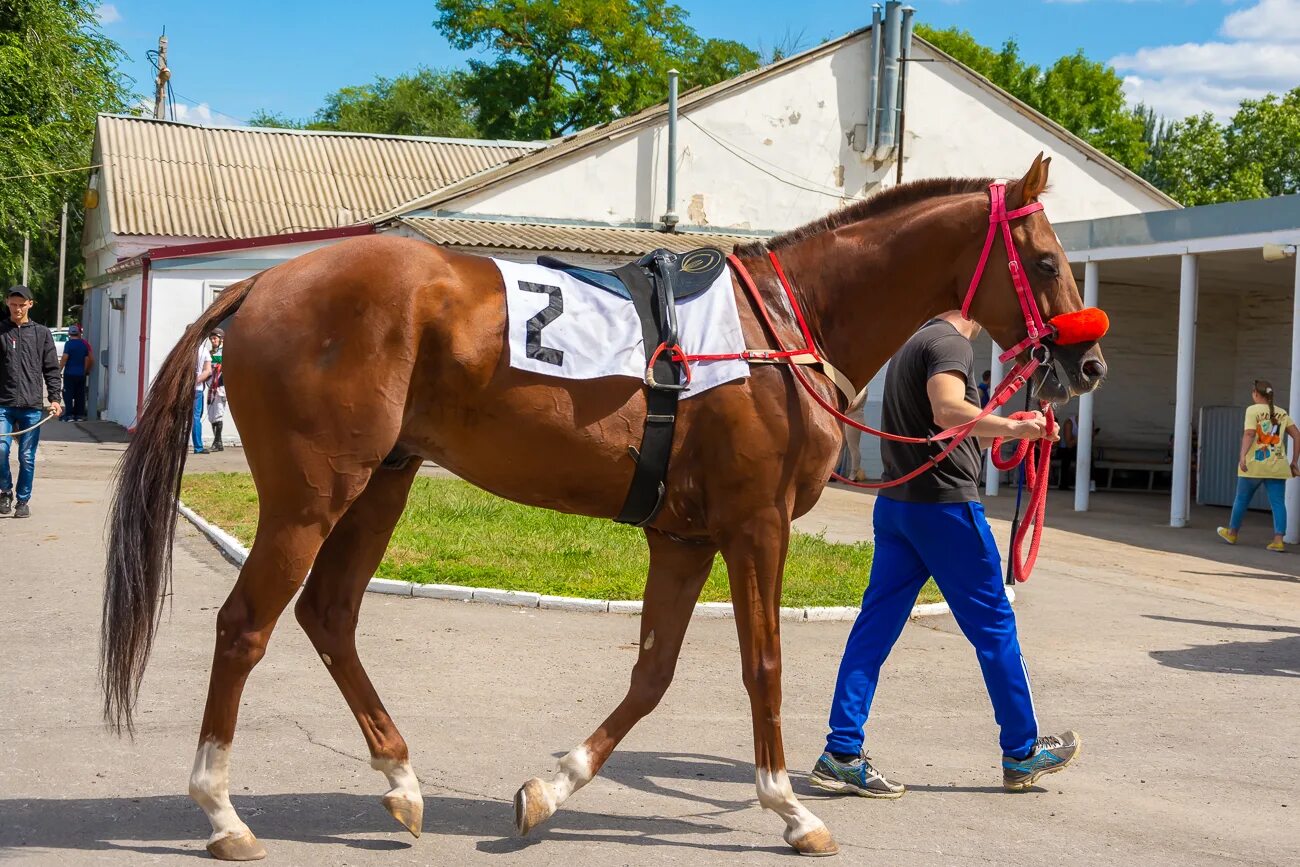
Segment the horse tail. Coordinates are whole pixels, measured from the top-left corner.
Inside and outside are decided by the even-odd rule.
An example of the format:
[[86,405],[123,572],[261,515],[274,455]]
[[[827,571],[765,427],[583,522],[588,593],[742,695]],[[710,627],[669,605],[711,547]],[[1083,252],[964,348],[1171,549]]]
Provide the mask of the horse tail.
[[110,514],[105,585],[101,627],[100,672],[104,694],[104,717],[111,730],[133,732],[133,711],[166,596],[170,595],[173,539],[181,481],[191,432],[196,360],[200,346],[215,326],[238,310],[257,281],[255,277],[230,287],[189,327],[167,357],[153,383],[138,418],[135,433],[117,469]]

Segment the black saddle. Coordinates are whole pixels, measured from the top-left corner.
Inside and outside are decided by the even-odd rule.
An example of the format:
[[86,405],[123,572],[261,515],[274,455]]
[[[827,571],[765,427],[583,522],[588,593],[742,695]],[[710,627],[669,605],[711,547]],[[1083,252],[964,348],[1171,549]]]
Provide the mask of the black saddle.
[[641,321],[647,365],[645,375],[647,414],[640,450],[628,449],[636,463],[630,489],[616,521],[643,526],[653,521],[662,506],[674,434],[678,397],[687,386],[681,382],[683,367],[672,350],[679,344],[676,303],[706,291],[726,268],[726,259],[720,249],[704,247],[680,255],[664,249],[655,250],[635,262],[608,271],[581,267],[547,256],[538,257],[538,264],[566,272],[577,279],[632,301]]
[[[726,267],[725,256],[717,248],[703,247],[681,254],[676,254],[664,249],[655,250],[632,263],[642,269],[655,269],[660,278],[666,273],[671,283],[675,300],[681,301],[699,294],[711,285]],[[631,291],[618,273],[628,266],[608,270],[594,269],[572,264],[551,256],[540,256],[536,262],[541,265],[563,271],[579,280],[632,301]]]

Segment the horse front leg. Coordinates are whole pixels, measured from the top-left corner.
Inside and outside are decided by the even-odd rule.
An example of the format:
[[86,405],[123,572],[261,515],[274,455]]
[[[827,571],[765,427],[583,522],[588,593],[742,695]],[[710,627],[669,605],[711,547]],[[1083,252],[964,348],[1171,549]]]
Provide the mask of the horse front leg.
[[743,681],[750,698],[754,735],[757,797],[761,806],[778,814],[787,823],[783,838],[800,854],[818,856],[838,854],[838,848],[825,824],[796,799],[786,769],[780,721],[781,697],[780,605],[783,569],[790,533],[790,518],[774,507],[735,523],[720,547],[728,569],[741,652]]
[[636,723],[656,707],[672,681],[678,656],[701,589],[709,574],[717,551],[713,545],[682,542],[653,529],[645,530],[650,551],[650,564],[641,617],[638,659],[632,671],[631,682],[624,699],[592,735],[561,759],[558,772],[549,780],[534,778],[519,789],[515,797],[516,830],[522,836],[553,815],[565,800],[594,777],[615,748]]

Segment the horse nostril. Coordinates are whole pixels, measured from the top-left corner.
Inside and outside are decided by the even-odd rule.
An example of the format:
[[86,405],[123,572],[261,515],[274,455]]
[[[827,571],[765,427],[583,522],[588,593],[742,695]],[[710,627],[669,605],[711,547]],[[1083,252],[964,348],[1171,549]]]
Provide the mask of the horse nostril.
[[1104,378],[1107,372],[1107,366],[1103,361],[1095,359],[1089,359],[1084,362],[1082,366],[1082,372],[1085,378],[1089,381],[1099,381]]

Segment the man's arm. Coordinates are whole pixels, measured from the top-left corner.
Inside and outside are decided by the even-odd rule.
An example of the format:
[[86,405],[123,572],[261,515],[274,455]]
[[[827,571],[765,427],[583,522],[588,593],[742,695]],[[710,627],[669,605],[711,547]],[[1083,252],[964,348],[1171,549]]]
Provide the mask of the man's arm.
[[[965,401],[966,389],[966,378],[958,371],[945,371],[932,376],[927,382],[927,392],[932,407],[935,424],[943,430],[971,421],[980,415],[980,409]],[[1015,420],[991,414],[980,420],[974,427],[972,433],[984,440],[998,437],[1029,440],[1046,439],[1046,419],[1041,413],[1035,413],[1035,418]],[[1053,441],[1059,440],[1059,428],[1049,437]]]
[[207,382],[211,378],[212,372],[212,366],[211,361],[205,360],[202,370],[197,379],[197,384],[202,384]]

